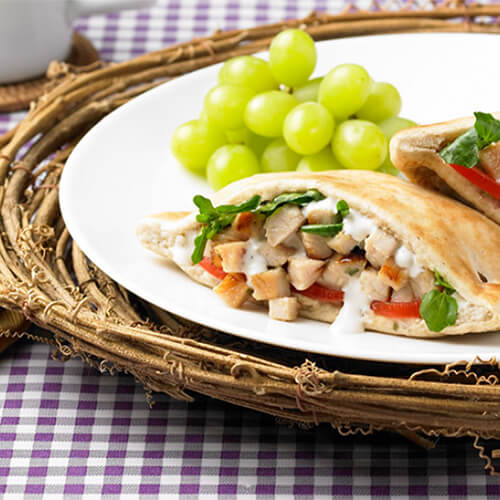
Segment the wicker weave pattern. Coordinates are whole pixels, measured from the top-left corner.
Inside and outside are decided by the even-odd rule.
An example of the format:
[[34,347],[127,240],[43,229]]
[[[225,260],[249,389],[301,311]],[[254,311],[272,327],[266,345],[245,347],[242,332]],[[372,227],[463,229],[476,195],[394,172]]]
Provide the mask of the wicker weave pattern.
[[58,180],[65,161],[80,137],[102,117],[139,94],[171,78],[237,55],[253,53],[266,47],[274,34],[287,26],[301,26],[319,40],[357,34],[410,31],[456,31],[499,32],[500,26],[495,22],[483,23],[480,18],[500,15],[500,6],[442,4],[418,10],[410,1],[404,10],[393,10],[390,3],[374,12],[354,10],[335,16],[310,14],[307,18],[240,31],[218,32],[211,37],[181,44],[116,65],[95,64],[85,68],[74,68],[64,63],[51,65],[49,76],[60,84],[34,104],[25,120],[0,139],[0,225],[0,306],[25,313],[27,319],[51,332],[37,340],[53,343],[60,357],[77,356],[104,372],[129,371],[143,384],[148,392],[159,391],[187,400],[197,392],[304,424],[329,422],[342,433],[368,433],[378,429],[392,429],[427,447],[433,443],[423,436],[473,436],[491,471],[494,467],[478,439],[500,439],[498,416],[500,409],[500,365],[494,359],[473,365],[459,362],[451,366],[414,373],[405,366],[354,362],[334,358],[316,357],[237,339],[184,321],[137,300],[97,269],[71,240],[58,209]]

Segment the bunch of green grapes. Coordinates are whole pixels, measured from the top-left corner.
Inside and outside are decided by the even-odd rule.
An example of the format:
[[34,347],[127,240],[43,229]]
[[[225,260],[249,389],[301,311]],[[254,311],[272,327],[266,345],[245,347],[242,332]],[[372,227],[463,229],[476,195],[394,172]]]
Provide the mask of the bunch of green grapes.
[[315,171],[343,168],[377,170],[393,174],[397,173],[388,156],[388,143],[394,132],[415,125],[409,120],[398,117],[401,107],[401,98],[395,86],[385,82],[374,82],[365,69],[357,64],[343,64],[335,67],[323,77],[310,79],[316,65],[317,56],[314,41],[306,32],[296,29],[288,29],[278,34],[271,43],[268,62],[253,56],[241,56],[228,60],[219,71],[217,85],[208,92],[199,118],[181,125],[174,132],[171,143],[173,153],[180,163],[191,171],[205,176],[212,187],[218,189],[234,181],[260,172]]

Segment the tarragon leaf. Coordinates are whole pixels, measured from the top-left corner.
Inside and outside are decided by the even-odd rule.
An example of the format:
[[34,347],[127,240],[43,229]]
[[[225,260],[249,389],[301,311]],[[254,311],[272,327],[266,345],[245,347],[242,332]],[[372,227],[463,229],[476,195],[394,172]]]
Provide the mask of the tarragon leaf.
[[456,291],[444,278],[437,270],[434,270],[434,275],[435,277],[434,284],[439,287],[442,287],[446,293],[451,294],[452,294]]
[[335,219],[336,224],[337,223],[341,223],[345,217],[349,214],[349,206],[345,200],[339,200],[337,203],[336,207],[337,211]]
[[303,225],[300,231],[308,233],[315,234],[326,237],[332,237],[339,233],[343,228],[343,224],[341,221],[340,223],[328,224],[319,224]]
[[283,193],[272,200],[261,204],[256,210],[258,213],[262,213],[268,216],[272,215],[280,206],[287,204],[294,204],[300,206],[305,205],[313,201],[319,201],[325,198],[325,196],[315,189],[311,189],[304,192]]
[[261,198],[259,195],[255,195],[247,201],[242,203],[238,205],[221,205],[216,208],[217,212],[224,214],[234,214],[251,211],[257,208],[260,202]]

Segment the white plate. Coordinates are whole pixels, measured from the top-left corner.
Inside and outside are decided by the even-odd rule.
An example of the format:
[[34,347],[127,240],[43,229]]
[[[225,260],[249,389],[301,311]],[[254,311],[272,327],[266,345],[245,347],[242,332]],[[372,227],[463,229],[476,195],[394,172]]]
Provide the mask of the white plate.
[[[204,95],[215,82],[218,67],[214,65],[163,85],[140,96],[103,119],[83,138],[67,161],[60,185],[61,209],[69,231],[86,254],[113,279],[153,304],[193,321],[240,336],[295,349],[354,358],[400,362],[434,363],[493,356],[500,357],[500,334],[470,335],[440,340],[420,340],[375,333],[331,335],[327,324],[303,319],[290,324],[270,320],[264,310],[236,310],[226,307],[212,291],[192,281],[180,271],[141,248],[135,237],[135,225],[145,215],[167,210],[190,209],[193,195],[210,193],[207,185],[181,168],[169,152],[170,136],[178,124],[198,116]],[[403,97],[403,116],[425,123],[471,114],[475,110],[497,111],[500,65],[492,63],[489,55],[498,42],[497,35],[471,34],[406,34],[352,38],[318,43],[318,64],[316,75],[322,75],[338,63],[353,62],[364,65],[375,79],[389,81],[396,85]]]

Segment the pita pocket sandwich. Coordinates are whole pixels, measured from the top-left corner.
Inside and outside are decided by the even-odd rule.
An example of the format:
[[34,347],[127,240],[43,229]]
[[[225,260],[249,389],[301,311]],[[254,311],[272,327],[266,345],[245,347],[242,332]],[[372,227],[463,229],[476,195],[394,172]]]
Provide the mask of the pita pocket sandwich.
[[390,175],[367,171],[340,170],[318,173],[292,172],[256,175],[229,185],[213,195],[212,201],[199,195],[193,199],[199,210],[192,212],[168,212],[145,218],[137,227],[137,236],[143,246],[175,263],[194,280],[213,289],[229,307],[241,307],[248,301],[254,301],[269,309],[270,318],[289,321],[301,316],[332,323],[332,329],[350,332],[367,329],[394,334],[428,338],[437,336],[492,331],[500,329],[500,226],[473,210],[455,201]]
[[441,123],[403,130],[393,137],[390,144],[391,159],[394,165],[413,182],[427,188],[431,188],[458,199],[479,210],[500,225],[500,114],[475,113],[474,117],[463,118]]

